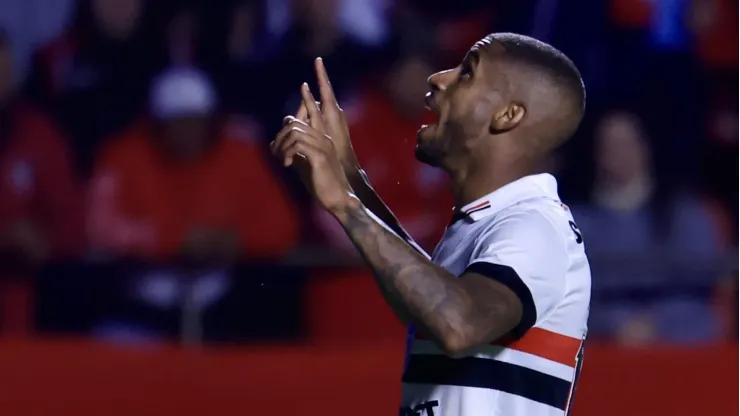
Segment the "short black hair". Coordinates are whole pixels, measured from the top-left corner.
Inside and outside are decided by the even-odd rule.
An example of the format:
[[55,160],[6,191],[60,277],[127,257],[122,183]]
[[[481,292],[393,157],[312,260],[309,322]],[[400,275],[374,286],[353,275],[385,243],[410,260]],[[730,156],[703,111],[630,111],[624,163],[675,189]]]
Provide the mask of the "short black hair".
[[509,58],[535,68],[542,70],[555,80],[560,82],[566,86],[581,105],[585,108],[586,93],[581,74],[575,65],[563,52],[548,44],[528,36],[511,33],[494,33],[488,37],[503,45]]
[[505,50],[506,57],[514,62],[524,65],[537,71],[551,81],[553,85],[560,93],[558,97],[559,105],[568,104],[567,109],[569,115],[568,122],[564,120],[563,131],[553,131],[558,137],[554,137],[555,145],[558,145],[569,138],[576,130],[583,116],[586,103],[586,90],[580,73],[576,66],[563,52],[548,44],[528,36],[511,33],[494,33],[487,36],[486,39],[501,44]]

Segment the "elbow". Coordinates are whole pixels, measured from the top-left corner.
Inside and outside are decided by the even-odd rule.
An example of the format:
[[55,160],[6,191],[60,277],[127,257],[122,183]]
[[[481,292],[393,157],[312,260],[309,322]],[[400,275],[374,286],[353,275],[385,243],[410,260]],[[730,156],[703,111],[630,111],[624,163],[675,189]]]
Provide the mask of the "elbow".
[[472,328],[468,331],[449,331],[438,338],[438,345],[446,355],[452,358],[460,358],[470,356],[477,349],[488,344],[494,339],[499,339],[510,331],[501,328],[479,327],[477,328]]
[[[450,321],[446,320],[442,322],[437,322],[437,325],[428,325],[429,334],[439,349],[446,355],[451,358],[462,358],[469,355],[474,350],[481,345],[480,332],[472,326],[468,325],[461,325],[459,320]],[[463,322],[470,322],[470,320],[466,320]]]
[[470,338],[460,334],[450,334],[441,338],[438,343],[443,352],[450,358],[462,358],[468,355],[474,349],[479,345],[475,342],[471,341]]

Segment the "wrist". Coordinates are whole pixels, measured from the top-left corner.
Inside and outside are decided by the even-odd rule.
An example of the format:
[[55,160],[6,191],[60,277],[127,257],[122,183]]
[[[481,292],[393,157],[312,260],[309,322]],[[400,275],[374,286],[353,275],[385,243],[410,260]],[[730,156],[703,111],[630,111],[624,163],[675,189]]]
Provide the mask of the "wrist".
[[352,187],[360,186],[363,184],[368,182],[367,173],[357,164],[353,164],[355,165],[348,166],[344,168],[346,178]]
[[329,210],[332,215],[342,224],[351,218],[355,216],[360,212],[364,210],[364,208],[361,202],[357,197],[352,194],[348,194],[347,200],[343,203]]
[[355,172],[360,170],[359,162],[353,153],[349,155],[340,156],[340,160],[343,168],[348,175],[352,172]]
[[342,168],[344,172],[346,177],[349,179],[355,178],[361,176],[361,171],[360,167],[356,164],[352,163],[343,163]]

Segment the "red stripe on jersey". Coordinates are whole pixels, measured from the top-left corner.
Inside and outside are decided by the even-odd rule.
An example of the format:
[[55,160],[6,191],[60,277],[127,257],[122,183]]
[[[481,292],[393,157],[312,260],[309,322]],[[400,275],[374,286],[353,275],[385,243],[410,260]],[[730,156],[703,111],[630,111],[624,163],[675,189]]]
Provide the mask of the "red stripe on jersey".
[[523,337],[518,340],[509,342],[494,342],[494,344],[515,350],[531,354],[572,367],[575,367],[579,350],[581,345],[581,339],[571,337],[536,327],[530,329]]
[[485,207],[489,205],[489,201],[485,201],[481,203],[472,207],[463,212],[467,213],[472,211],[478,209]]
[[[571,337],[536,327],[530,329],[523,337],[517,340],[513,341],[503,339],[492,342],[491,345],[499,346],[530,354],[571,367],[575,367],[579,350],[581,346],[581,339]],[[417,332],[416,339],[428,339]]]

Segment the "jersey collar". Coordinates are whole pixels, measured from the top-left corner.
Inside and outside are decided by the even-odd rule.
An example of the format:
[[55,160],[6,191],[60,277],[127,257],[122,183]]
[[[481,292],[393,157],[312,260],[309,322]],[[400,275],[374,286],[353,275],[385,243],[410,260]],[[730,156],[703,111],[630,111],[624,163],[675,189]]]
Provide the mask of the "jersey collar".
[[537,197],[545,197],[559,201],[559,197],[557,191],[557,181],[551,174],[538,174],[523,177],[500,188],[491,193],[464,206],[460,211],[461,216],[469,219],[473,221],[478,221],[496,213],[509,206],[530,198]]

